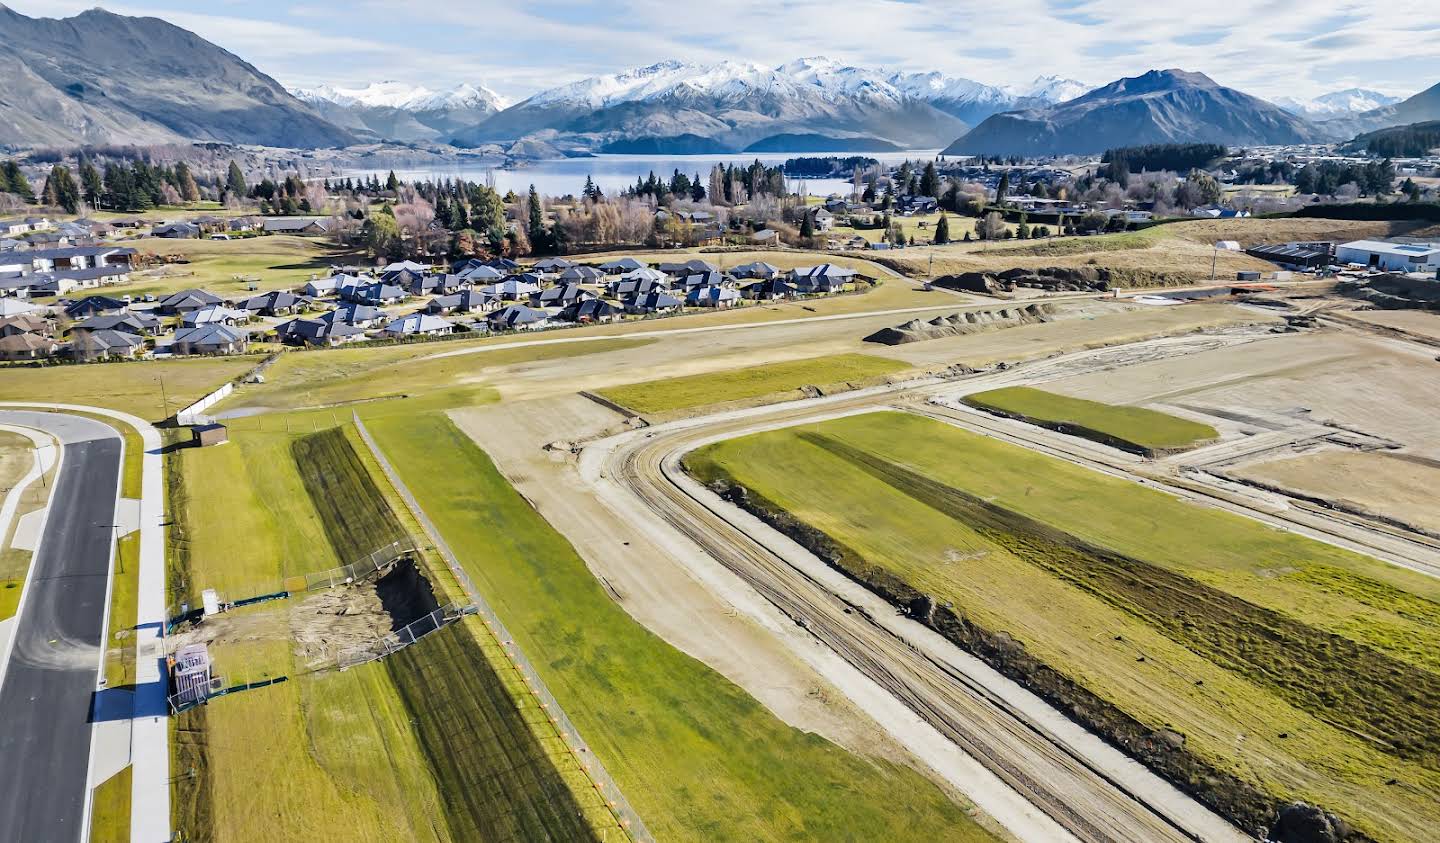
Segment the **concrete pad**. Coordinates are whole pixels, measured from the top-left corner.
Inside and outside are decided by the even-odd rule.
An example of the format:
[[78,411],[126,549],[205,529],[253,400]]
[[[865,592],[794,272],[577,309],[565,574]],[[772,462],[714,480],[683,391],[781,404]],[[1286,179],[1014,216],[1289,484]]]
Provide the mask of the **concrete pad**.
[[131,763],[131,722],[128,718],[98,722],[93,725],[91,756],[90,781],[93,786],[97,786],[117,774]]
[[126,535],[140,529],[141,517],[141,500],[137,498],[122,498],[117,499],[114,523],[120,525],[121,535]]
[[47,510],[42,509],[24,514],[17,519],[11,545],[14,549],[34,552],[38,546]]

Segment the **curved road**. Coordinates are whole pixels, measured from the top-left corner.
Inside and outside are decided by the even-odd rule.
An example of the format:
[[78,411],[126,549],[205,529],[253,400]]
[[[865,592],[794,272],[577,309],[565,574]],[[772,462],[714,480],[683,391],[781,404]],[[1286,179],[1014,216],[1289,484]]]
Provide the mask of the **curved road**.
[[0,661],[0,840],[74,843],[83,836],[92,732],[90,709],[99,669],[106,618],[123,447],[121,435],[108,425],[87,418],[42,412],[0,410],[0,423],[44,430],[58,437],[63,447],[59,472],[50,498],[48,516],[28,576],[7,661]]

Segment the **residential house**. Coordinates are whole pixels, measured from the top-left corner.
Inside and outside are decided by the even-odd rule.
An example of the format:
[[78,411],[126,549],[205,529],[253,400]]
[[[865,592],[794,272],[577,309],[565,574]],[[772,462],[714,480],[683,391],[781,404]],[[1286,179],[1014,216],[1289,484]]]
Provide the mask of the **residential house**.
[[37,293],[36,288],[38,282],[35,276],[14,274],[0,275],[0,305],[15,303],[15,300],[28,298]]
[[779,232],[768,228],[763,228],[752,233],[749,238],[752,243],[758,246],[779,246],[781,238]]
[[632,275],[623,276],[611,285],[610,294],[617,298],[624,299],[638,295],[644,295],[656,290],[668,290],[670,286],[670,280],[668,276],[662,276],[658,279],[633,273]]
[[288,291],[276,290],[251,297],[238,303],[237,307],[251,313],[273,317],[293,314],[304,310],[311,305],[311,299]]
[[902,196],[895,201],[895,208],[899,213],[907,215],[934,213],[938,211],[938,200],[930,196]]
[[34,313],[23,313],[10,316],[0,317],[0,336],[8,336],[27,333],[47,334],[51,332],[51,323],[46,319]]
[[113,358],[135,358],[145,351],[145,343],[143,338],[135,334],[116,330],[97,330],[72,334],[67,353],[76,360],[91,361]]
[[329,321],[322,318],[298,318],[281,324],[276,327],[276,333],[281,342],[294,345],[332,346],[366,339],[366,327],[362,325],[352,325],[339,320]]
[[462,267],[458,266],[454,269],[454,275],[470,284],[478,284],[497,281],[505,277],[505,272],[487,264],[476,264]]
[[735,278],[758,279],[770,279],[778,276],[783,272],[779,267],[763,262],[756,262],[741,265],[734,268],[731,273]]
[[50,272],[58,270],[76,270],[97,267],[123,267],[128,269],[137,250],[114,246],[71,246],[63,248],[39,249],[12,253],[0,261],[0,272],[14,260],[19,260],[30,265],[20,269],[35,272]]
[[405,266],[400,268],[383,270],[378,273],[379,280],[385,283],[402,288],[407,288],[424,278],[427,273],[423,269],[415,269]]
[[683,276],[677,285],[677,289],[691,290],[700,287],[727,285],[731,281],[727,276],[717,270],[700,272]]
[[120,284],[129,280],[129,268],[122,266],[97,266],[78,269],[64,269],[38,273],[34,276],[36,289],[59,295],[78,289],[90,289],[101,286]]
[[145,311],[136,311],[91,317],[70,327],[72,337],[81,333],[91,333],[101,331],[112,331],[132,334],[137,336],[158,332],[160,323],[158,319]]
[[626,273],[645,268],[646,264],[632,257],[623,257],[600,264],[599,269],[607,275],[622,275]]
[[497,257],[485,262],[486,265],[505,273],[512,273],[517,272],[520,268],[520,264],[512,259],[503,257]]
[[686,296],[686,304],[691,306],[721,308],[727,308],[737,303],[740,298],[738,291],[729,287],[712,285],[691,288]]
[[572,266],[561,272],[559,278],[560,282],[581,283],[598,283],[604,279],[605,273],[595,267],[587,266]]
[[596,298],[591,298],[572,302],[561,313],[561,318],[567,321],[584,324],[589,323],[605,323],[621,319],[622,311],[610,302]]
[[51,337],[33,333],[22,332],[11,334],[0,334],[0,360],[15,361],[43,359],[53,356],[59,348],[59,343]]
[[384,335],[393,338],[415,336],[435,336],[448,335],[454,331],[456,325],[436,315],[425,313],[414,313],[399,318],[387,324],[383,331]]
[[181,318],[181,326],[187,328],[211,324],[220,324],[232,326],[243,324],[249,321],[252,315],[251,311],[241,308],[230,308],[223,305],[214,305],[184,314]]
[[388,264],[379,270],[380,278],[389,281],[394,279],[391,277],[387,277],[399,272],[406,271],[416,274],[425,274],[431,271],[431,267],[429,265],[407,260]]
[[0,220],[0,235],[9,236],[16,236],[28,233],[32,230],[29,223],[25,220],[21,218]]
[[498,283],[482,288],[482,292],[504,301],[517,301],[521,299],[527,299],[533,294],[540,290],[539,276],[527,274],[509,277]]
[[833,227],[835,219],[835,215],[830,211],[823,207],[818,207],[810,212],[812,222],[814,229],[817,233],[830,231]]
[[305,236],[323,236],[329,234],[333,228],[330,220],[325,218],[277,217],[264,218],[263,229],[266,233]]
[[698,258],[683,262],[662,262],[655,267],[661,272],[675,277],[706,272],[719,272],[719,267]]
[[181,221],[161,224],[153,228],[150,233],[152,237],[170,239],[195,239],[201,236],[201,227],[190,222]]
[[769,278],[744,287],[742,291],[745,297],[756,300],[778,300],[794,298],[798,291],[794,286],[778,278]]
[[374,327],[390,319],[390,314],[372,305],[350,303],[342,305],[331,311],[325,313],[318,317],[326,322],[354,325],[362,327]]
[[173,353],[186,355],[199,354],[227,354],[242,353],[248,348],[248,335],[245,331],[221,323],[212,323],[190,328],[184,328],[176,332],[171,347]]
[[533,330],[548,327],[551,323],[549,314],[542,310],[535,309],[521,304],[512,304],[489,314],[486,319],[492,330]]
[[9,297],[0,297],[0,317],[6,317],[36,312],[39,308],[35,305]]
[[581,288],[578,283],[565,283],[550,287],[542,290],[532,296],[532,302],[539,307],[564,307],[582,299],[594,297],[594,294]]
[[158,309],[162,314],[171,315],[183,315],[207,307],[224,303],[222,298],[214,294],[204,290],[192,288],[176,292],[166,297],[159,302]]
[[378,306],[392,305],[409,298],[409,294],[401,287],[382,282],[367,284],[344,289],[341,294],[344,299],[353,303],[368,304]]
[[429,302],[424,310],[430,313],[475,312],[486,313],[499,306],[499,299],[493,296],[487,295],[483,291],[470,289],[449,295],[436,297]]
[[660,290],[652,290],[648,293],[632,295],[624,300],[624,305],[626,312],[640,314],[663,313],[670,313],[679,311],[683,304],[679,299]]
[[805,294],[813,294],[834,293],[843,290],[844,286],[854,280],[857,274],[855,270],[831,264],[822,264],[817,266],[800,268],[793,271],[791,281],[798,292]]
[[253,217],[240,217],[229,220],[227,226],[227,230],[231,233],[242,233],[260,230],[263,225],[261,221]]
[[563,258],[556,257],[543,259],[537,262],[533,266],[533,270],[537,272],[546,273],[558,273],[575,265],[571,262]]
[[120,299],[103,295],[90,295],[64,304],[63,312],[66,316],[73,319],[83,319],[91,316],[112,315],[127,311],[130,303]]

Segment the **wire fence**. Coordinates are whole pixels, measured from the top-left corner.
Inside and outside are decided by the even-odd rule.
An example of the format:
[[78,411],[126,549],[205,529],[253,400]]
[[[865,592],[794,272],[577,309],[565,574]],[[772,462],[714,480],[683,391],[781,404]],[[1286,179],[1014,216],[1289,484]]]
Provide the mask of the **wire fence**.
[[363,441],[430,539],[461,586],[490,635],[502,649],[511,666],[518,674],[528,691],[547,715],[549,726],[586,776],[618,827],[628,838],[639,843],[654,843],[654,839],[617,784],[585,741],[498,616],[484,599],[443,538],[391,464],[356,413],[352,413],[353,420]]
[[[409,536],[373,551],[357,561],[330,569],[293,575],[264,582],[258,582],[240,589],[218,594],[220,604],[227,608],[237,608],[274,599],[281,599],[297,594],[365,581],[380,574],[398,561],[416,555],[421,545]],[[203,608],[184,601],[171,604],[166,611],[168,633],[178,625],[202,616]]]
[[336,656],[336,666],[341,670],[383,658],[418,641],[467,615],[476,614],[477,608],[474,604],[465,606],[454,603],[445,605],[393,632],[367,643],[342,649]]

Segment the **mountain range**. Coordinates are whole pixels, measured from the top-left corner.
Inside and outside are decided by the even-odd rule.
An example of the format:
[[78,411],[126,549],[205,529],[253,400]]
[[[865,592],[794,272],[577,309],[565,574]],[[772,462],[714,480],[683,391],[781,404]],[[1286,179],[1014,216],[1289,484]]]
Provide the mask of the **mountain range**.
[[280,84],[241,59],[190,32],[155,18],[125,17],[94,8],[67,19],[29,18],[0,5],[0,145],[28,146],[100,143],[159,143],[196,140],[292,147],[344,146],[355,141],[353,134],[331,123],[294,98]]
[[936,72],[910,72],[856,66],[816,56],[773,66],[730,61],[708,64],[668,61],[560,85],[511,104],[481,84],[465,84],[441,92],[391,81],[356,87],[323,86],[291,92],[243,60],[198,36],[157,18],[122,16],[94,9],[66,19],[29,18],[0,5],[0,147],[205,141],[298,148],[335,147],[378,141],[498,145],[514,156],[531,156],[594,151],[668,153],[850,151],[945,147],[947,153],[1037,154],[1094,153],[1111,146],[1171,142],[1216,142],[1234,146],[1342,140],[1390,126],[1440,119],[1440,85],[1402,101],[1364,88],[1340,91],[1310,100],[1273,104],[1216,83],[1202,74],[1178,70],[1153,71],[1096,88],[1050,75],[1020,87],[1001,87]]
[[994,114],[945,149],[946,154],[996,154],[1047,155],[1096,153],[1112,147],[1181,142],[1210,142],[1236,146],[1304,143],[1321,137],[1323,133],[1316,125],[1263,100],[1220,85],[1204,74],[1173,69],[1152,71],[1137,77],[1122,79],[1058,105]]

